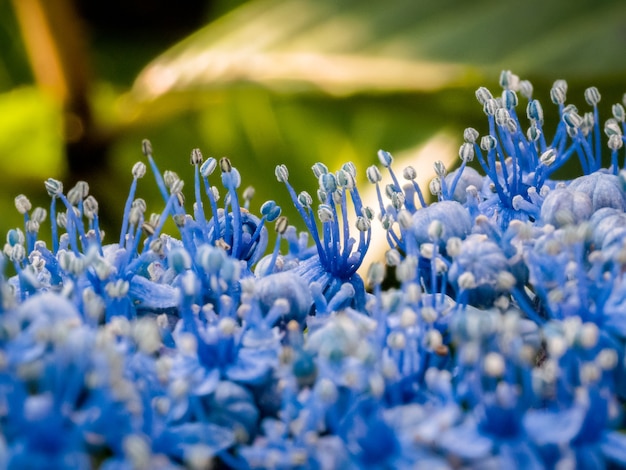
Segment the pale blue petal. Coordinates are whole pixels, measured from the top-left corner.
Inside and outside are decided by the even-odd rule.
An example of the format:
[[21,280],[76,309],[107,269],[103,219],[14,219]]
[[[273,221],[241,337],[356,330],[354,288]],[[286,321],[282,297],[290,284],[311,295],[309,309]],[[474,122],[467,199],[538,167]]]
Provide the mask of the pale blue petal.
[[580,407],[574,407],[561,411],[557,412],[538,410],[531,410],[526,413],[523,419],[523,424],[526,432],[532,441],[541,446],[549,444],[566,444],[572,441],[578,434],[585,419],[586,411]]

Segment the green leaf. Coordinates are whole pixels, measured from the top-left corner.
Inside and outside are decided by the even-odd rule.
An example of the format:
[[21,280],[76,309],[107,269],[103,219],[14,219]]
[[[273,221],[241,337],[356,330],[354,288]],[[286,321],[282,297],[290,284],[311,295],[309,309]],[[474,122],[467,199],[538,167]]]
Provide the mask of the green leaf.
[[204,28],[155,59],[140,74],[132,91],[138,100],[151,100],[173,92],[212,88],[243,82],[257,83],[280,91],[319,90],[333,94],[346,94],[355,92],[432,90],[468,82],[473,84],[486,73],[497,73],[502,67],[523,75],[569,75],[584,76],[626,72],[626,64],[620,53],[623,42],[623,21],[626,5],[623,1],[561,1],[527,0],[523,2],[486,0],[467,2],[456,0],[395,0],[388,2],[365,2],[353,0],[263,0],[249,3]]
[[384,53],[374,53],[369,45],[374,43],[372,19],[379,18],[362,2],[342,1],[338,2],[299,0],[250,2],[221,19],[209,25],[163,54],[145,68],[139,76],[133,89],[134,94],[139,100],[153,99],[175,91],[191,90],[206,87],[213,88],[235,83],[257,83],[281,91],[321,90],[328,93],[342,95],[365,90],[431,90],[462,82],[470,72],[467,68],[456,65],[417,60],[413,57],[397,57]]
[[47,96],[42,92],[34,87],[22,87],[6,93],[0,94],[0,137],[0,170],[4,177],[21,179],[32,178],[42,180],[54,175],[59,175],[64,169],[63,145],[61,119],[61,112],[58,106]]
[[[8,229],[23,226],[23,217],[14,209],[13,198],[19,194],[27,194],[33,205],[47,207],[50,201],[43,189],[43,181],[49,177],[58,177],[63,174],[65,167],[62,136],[61,111],[54,101],[34,87],[22,87],[0,94],[0,166],[0,179],[4,197],[0,198],[0,234],[4,234]],[[49,238],[49,231],[43,230],[41,236],[44,240]]]

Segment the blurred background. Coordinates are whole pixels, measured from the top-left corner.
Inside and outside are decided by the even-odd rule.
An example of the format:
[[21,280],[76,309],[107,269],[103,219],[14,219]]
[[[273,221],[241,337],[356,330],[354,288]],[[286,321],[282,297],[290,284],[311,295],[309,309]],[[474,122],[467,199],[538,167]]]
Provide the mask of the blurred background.
[[[600,115],[607,119],[612,103],[621,102],[626,88],[626,3],[622,0],[474,0],[392,0],[380,3],[353,0],[111,0],[9,0],[0,4],[0,234],[22,222],[13,206],[13,197],[24,192],[35,205],[50,205],[42,182],[49,177],[61,179],[68,190],[78,179],[86,180],[99,203],[108,242],[116,240],[134,161],[141,160],[141,139],[150,138],[160,170],[172,169],[189,182],[186,192],[191,200],[190,150],[198,146],[206,157],[229,156],[243,176],[243,186],[253,185],[257,191],[252,206],[254,212],[267,198],[276,199],[295,225],[300,222],[288,202],[287,191],[274,179],[274,166],[286,162],[297,190],[315,191],[317,185],[309,170],[314,161],[322,161],[334,171],[345,161],[354,161],[361,175],[376,159],[377,149],[384,148],[403,161],[416,166],[424,188],[432,177],[432,162],[438,159],[455,166],[464,127],[472,126],[484,134],[488,126],[473,91],[482,84],[498,94],[498,73],[505,68],[532,82],[546,114],[548,136],[556,124],[556,108],[549,102],[549,89],[555,79],[566,78],[569,84],[568,101],[587,111],[582,91],[593,84],[601,91]],[[163,206],[150,174],[140,183],[138,195],[148,200],[148,212],[160,212]]]

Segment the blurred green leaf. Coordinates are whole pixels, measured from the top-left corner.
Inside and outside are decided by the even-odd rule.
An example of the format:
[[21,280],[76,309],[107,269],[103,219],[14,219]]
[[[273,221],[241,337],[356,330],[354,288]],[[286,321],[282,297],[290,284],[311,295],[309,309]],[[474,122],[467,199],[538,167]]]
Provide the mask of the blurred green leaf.
[[[65,172],[65,164],[61,127],[61,112],[56,103],[47,95],[34,87],[20,87],[0,95],[0,170],[1,193],[0,204],[0,232],[3,233],[10,228],[23,226],[23,217],[14,209],[13,200],[19,194],[27,194],[33,205],[47,207],[50,201],[43,189],[43,181],[49,177],[59,177]],[[49,232],[45,230],[41,235],[42,239],[49,239]]]
[[551,74],[584,76],[626,72],[626,64],[620,53],[626,41],[623,21],[626,16],[626,2],[582,0],[576,2],[532,0],[507,2],[491,0],[464,2],[456,0],[395,0],[375,3],[349,0],[265,0],[249,3],[204,28],[155,59],[140,74],[133,89],[133,95],[140,101],[159,98],[168,93],[219,87],[229,83],[252,82],[283,91],[319,89],[329,93],[342,94],[357,92],[431,90],[475,81],[486,73],[496,73],[502,68],[512,69],[519,74]]
[[21,87],[0,95],[0,158],[0,170],[5,178],[30,178],[41,179],[60,174],[64,168],[63,144],[61,127],[61,111],[52,99],[35,87]]
[[461,83],[469,71],[456,65],[419,61],[414,57],[396,57],[386,54],[376,54],[363,45],[372,40],[368,33],[373,25],[369,23],[376,15],[363,16],[362,3],[297,0],[277,1],[252,2],[206,27],[165,53],[147,66],[139,76],[133,89],[134,95],[140,100],[157,98],[169,92],[219,86],[235,82],[257,83],[282,91],[315,90],[341,95],[362,91],[432,90],[454,83]]
[[11,5],[11,1],[0,1],[0,91],[5,91],[16,85],[26,83],[31,80],[31,74],[25,52]]

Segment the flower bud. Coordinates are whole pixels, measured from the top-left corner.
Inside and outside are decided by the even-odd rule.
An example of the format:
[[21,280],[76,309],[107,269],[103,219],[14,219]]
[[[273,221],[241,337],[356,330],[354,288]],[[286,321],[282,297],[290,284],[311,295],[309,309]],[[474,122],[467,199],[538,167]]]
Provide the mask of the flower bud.
[[388,152],[383,150],[379,150],[378,153],[378,157],[381,164],[385,167],[389,167],[393,161],[393,159],[392,155]]
[[595,87],[590,87],[585,90],[584,95],[586,102],[591,106],[597,106],[601,98],[601,96],[597,88]]
[[142,162],[137,162],[133,165],[132,170],[132,175],[134,179],[138,179],[143,178],[146,172],[146,165]]
[[209,157],[208,159],[203,162],[200,168],[200,172],[203,177],[207,178],[213,173],[217,166],[217,161],[214,157]]
[[484,106],[487,101],[493,99],[493,95],[491,93],[488,89],[484,87],[481,87],[476,90],[475,94],[476,98],[480,104]]
[[465,142],[460,146],[459,151],[459,156],[462,161],[466,163],[473,161],[474,157],[474,148],[473,143]]
[[368,179],[370,183],[374,184],[378,183],[382,180],[382,176],[380,172],[376,166],[372,165],[373,166],[368,167],[366,171],[366,174]]
[[474,144],[478,138],[479,134],[477,130],[473,128],[470,127],[465,129],[463,134],[464,140],[467,143]]
[[192,150],[190,157],[190,161],[191,165],[198,166],[196,165],[201,165],[203,161],[203,157],[201,152],[200,149],[196,148]]

